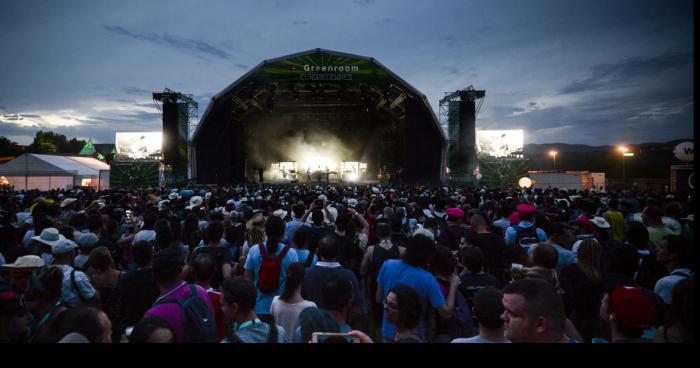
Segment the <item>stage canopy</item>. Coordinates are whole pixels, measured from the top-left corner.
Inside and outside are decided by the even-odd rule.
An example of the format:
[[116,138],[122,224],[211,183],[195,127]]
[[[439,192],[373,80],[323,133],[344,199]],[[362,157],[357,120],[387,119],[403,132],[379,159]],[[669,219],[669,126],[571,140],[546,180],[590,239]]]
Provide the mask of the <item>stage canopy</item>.
[[197,182],[224,184],[255,179],[258,167],[266,169],[278,162],[296,162],[296,170],[323,169],[330,162],[367,162],[367,179],[412,183],[437,183],[445,180],[446,138],[429,103],[424,95],[373,58],[320,49],[303,52],[264,61],[212,98],[193,136],[191,154],[193,177]]

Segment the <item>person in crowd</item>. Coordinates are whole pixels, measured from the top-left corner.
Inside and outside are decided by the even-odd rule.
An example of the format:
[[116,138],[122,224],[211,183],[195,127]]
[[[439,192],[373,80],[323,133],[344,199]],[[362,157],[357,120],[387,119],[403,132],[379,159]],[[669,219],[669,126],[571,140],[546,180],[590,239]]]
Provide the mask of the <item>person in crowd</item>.
[[[227,322],[224,333],[226,337],[224,338],[223,342],[230,343],[287,343],[286,331],[272,322],[264,322],[256,315],[257,305],[257,289],[251,281],[247,278],[235,276],[231,278],[226,279],[222,285],[221,291],[223,296],[221,303],[225,318]],[[282,235],[281,233],[277,239],[281,239]]]
[[112,343],[112,328],[110,319],[104,312],[97,308],[89,306],[80,306],[75,308],[69,309],[57,315],[56,317],[50,324],[45,335],[40,342],[48,343],[65,342],[72,342],[76,340],[66,340],[67,336],[73,334],[79,334],[84,340],[81,342],[94,343]]
[[659,343],[690,343],[694,342],[694,316],[695,312],[694,307],[694,280],[690,278],[685,278],[677,283],[673,289],[672,300],[669,317],[664,325],[658,328],[653,341]]
[[224,225],[218,221],[209,222],[205,231],[205,238],[207,241],[207,246],[199,246],[195,248],[190,255],[188,263],[184,269],[185,277],[190,278],[196,257],[200,254],[210,254],[216,261],[216,269],[211,281],[213,288],[218,288],[225,278],[232,276],[233,272],[232,262],[233,262],[229,249],[222,245],[224,230]]
[[563,303],[559,295],[544,281],[533,279],[524,279],[513,282],[504,288],[502,302],[504,311],[501,317],[504,321],[505,331],[504,337],[514,343],[567,343],[575,342],[564,334],[566,317]]
[[693,257],[693,248],[691,243],[687,237],[683,237],[676,235],[667,235],[661,240],[659,251],[657,255],[658,262],[664,265],[669,275],[657,280],[654,290],[664,301],[668,305],[672,304],[673,288],[682,280],[688,278],[693,278],[694,274],[692,269]]
[[642,220],[649,233],[649,239],[652,244],[658,247],[663,239],[666,235],[672,235],[664,225],[662,221],[663,211],[658,206],[649,206],[644,209],[642,213]]
[[[431,309],[429,316],[431,323],[432,328],[428,331],[427,337],[427,341],[438,343],[449,343],[452,339],[460,337],[468,337],[472,335],[473,324],[472,317],[467,304],[465,295],[458,289],[455,295],[455,310],[452,315],[447,318],[440,316],[435,309]],[[428,268],[433,274],[438,283],[444,298],[447,299],[449,295],[450,285],[450,277],[457,274],[456,269],[458,261],[447,246],[438,245]],[[461,316],[463,320],[459,321],[457,313],[459,307],[465,308],[465,315]],[[455,330],[459,324],[459,331]],[[450,329],[454,327],[454,332]]]
[[264,322],[274,322],[270,310],[273,298],[280,295],[284,289],[286,277],[284,270],[292,263],[298,262],[297,253],[288,245],[281,242],[284,235],[284,221],[276,216],[272,216],[265,221],[265,232],[267,239],[265,243],[252,246],[250,250],[244,267],[245,271],[245,277],[253,282],[257,290],[257,298],[255,306],[255,312]]
[[592,239],[585,239],[579,249],[577,263],[568,266],[562,270],[559,277],[564,294],[564,299],[568,309],[570,318],[586,342],[591,341],[595,334],[599,330],[598,307],[603,291],[604,268],[603,251],[602,246]]
[[317,250],[315,248],[312,252],[308,247],[310,240],[312,230],[308,227],[297,227],[292,236],[291,241],[291,245],[297,254],[299,263],[303,264],[306,268],[313,266],[318,262],[318,258],[316,254]]
[[[484,271],[494,275],[502,281],[505,269],[505,264],[504,253],[506,246],[502,233],[500,236],[489,231],[486,221],[482,215],[478,214],[473,214],[470,219],[470,223],[473,235],[465,239],[467,244],[475,246],[482,250],[484,257]],[[506,228],[503,232],[505,233]]]
[[484,255],[481,249],[477,247],[465,247],[461,253],[461,263],[464,265],[465,269],[460,275],[461,282],[459,286],[459,290],[466,298],[468,304],[473,306],[475,296],[478,291],[487,287],[493,287],[499,289],[503,287],[501,281],[495,276],[485,272],[483,267],[484,263]]
[[292,238],[299,226],[305,226],[310,228],[312,225],[302,220],[306,209],[304,205],[297,203],[292,208],[292,212],[294,216],[294,219],[285,225],[285,230],[284,241],[288,244],[292,243]]
[[75,250],[79,247],[74,242],[67,239],[60,239],[52,248],[54,263],[62,268],[64,277],[61,297],[64,303],[70,307],[77,307],[85,304],[93,306],[99,306],[99,295],[91,283],[87,275],[81,271],[75,270],[72,266],[76,257]]
[[557,252],[557,261],[555,270],[559,273],[566,267],[576,262],[576,254],[562,245],[568,244],[569,232],[565,225],[559,222],[555,222],[550,225],[550,230],[549,237],[546,243],[554,247]]
[[[361,264],[360,273],[364,280],[368,291],[367,295],[369,296],[368,300],[374,300],[374,295],[376,295],[376,280],[380,269],[386,260],[391,259],[399,259],[405,252],[406,248],[392,243],[391,238],[391,228],[389,224],[385,222],[379,222],[376,227],[376,236],[380,242],[376,245],[372,245],[368,247]],[[383,313],[383,308],[381,304],[377,303],[372,303],[371,307],[374,321],[379,326]]]
[[206,253],[199,253],[192,262],[192,272],[195,284],[205,289],[207,293],[212,306],[214,310],[217,330],[217,341],[221,341],[224,337],[224,319],[223,312],[221,308],[221,294],[219,290],[212,287],[212,280],[216,274],[217,270],[217,262],[213,255]]
[[467,338],[458,338],[453,340],[452,343],[511,343],[505,336],[504,322],[501,316],[505,312],[502,302],[503,295],[502,290],[489,286],[479,290],[474,297],[473,302],[473,314],[478,322],[478,335]]
[[619,207],[620,203],[619,199],[614,197],[608,200],[607,209],[603,216],[611,226],[611,237],[613,241],[622,242],[624,239],[624,229],[625,231],[624,215],[620,212]]
[[[427,338],[426,327],[428,307],[435,308],[440,316],[445,319],[451,318],[454,312],[455,298],[460,281],[459,277],[455,274],[450,275],[450,285],[447,298],[444,297],[439,284],[433,275],[427,270],[430,259],[435,251],[436,245],[431,239],[421,235],[414,235],[409,242],[406,252],[401,259],[385,261],[377,278],[377,292],[375,296],[377,302],[383,302],[390,290],[397,285],[406,285],[414,288],[418,293],[423,304],[423,313],[419,326],[419,332],[423,340]],[[387,314],[385,310],[382,323],[382,337],[387,341],[392,341],[396,333],[396,325],[387,320]]]
[[[620,286],[605,294],[602,299],[600,306],[600,318],[607,327],[610,333],[609,337],[609,341],[615,343],[639,343],[650,342],[643,339],[643,334],[646,329],[653,326],[656,322],[656,313],[652,303],[639,288],[633,287]],[[596,339],[596,342],[607,342],[604,340]]]
[[[182,280],[181,276],[184,265],[184,256],[180,249],[168,248],[160,251],[154,258],[153,265],[153,275],[161,293],[152,306],[144,315],[144,317],[158,317],[168,322],[175,332],[175,339],[176,343],[189,342],[216,342],[215,314],[207,293],[202,287],[189,284]],[[196,310],[189,315],[185,314],[186,308],[181,307],[180,303],[188,301]],[[191,327],[193,323],[185,323],[192,320],[198,321],[197,328],[186,334],[186,327]]]
[[141,229],[136,233],[132,241],[135,243],[141,240],[150,241],[155,241],[156,239],[155,223],[158,221],[158,217],[156,213],[152,212],[148,212],[144,217],[143,221],[143,225]]
[[637,249],[640,258],[639,269],[635,275],[635,279],[639,285],[647,289],[652,289],[658,280],[668,274],[663,264],[657,261],[657,255],[658,252],[655,246],[650,242],[647,227],[642,223],[637,221],[633,221],[628,224],[625,234],[625,243],[631,245]]
[[61,298],[64,275],[63,270],[60,266],[53,265],[43,267],[35,271],[32,275],[28,293],[26,295],[26,300],[31,303],[30,311],[33,317],[28,338],[28,342],[35,342],[41,340],[49,325],[56,317],[67,309],[67,307]]
[[114,331],[112,340],[117,342],[121,340],[121,336],[124,326],[120,326],[123,319],[122,310],[122,306],[123,300],[119,286],[121,278],[124,273],[114,268],[115,266],[111,253],[107,247],[101,246],[96,248],[91,252],[88,264],[95,270],[94,274],[90,276],[90,282],[97,291],[100,297],[101,310],[105,312],[109,318]]
[[334,275],[324,280],[321,291],[322,298],[319,305],[320,308],[306,308],[299,315],[298,326],[294,332],[293,342],[298,343],[305,343],[311,341],[312,332],[342,333],[346,333],[352,330],[348,322],[348,317],[353,301],[354,287],[351,281],[344,277]]
[[538,243],[530,248],[530,255],[528,263],[532,266],[538,266],[547,268],[555,270],[558,262],[558,250],[553,246],[547,243]]
[[75,257],[74,265],[76,269],[83,272],[87,271],[88,265],[88,261],[90,254],[97,246],[99,239],[97,235],[91,232],[87,233],[81,235],[77,242],[79,249],[79,255]]
[[396,326],[397,331],[392,341],[396,343],[421,343],[425,342],[418,332],[418,327],[421,317],[421,310],[422,306],[420,298],[417,292],[411,287],[404,285],[397,285],[390,290],[383,304],[387,315],[387,319]]
[[535,244],[547,241],[547,234],[534,223],[534,213],[536,212],[536,208],[529,204],[523,203],[516,206],[517,216],[519,221],[517,225],[509,226],[505,233],[505,237],[504,238],[507,245],[520,245],[521,247],[527,249]]
[[24,343],[28,342],[30,327],[31,329],[31,315],[21,295],[11,290],[0,291],[0,343]]
[[143,240],[135,243],[131,249],[132,255],[135,265],[135,269],[128,271],[122,275],[119,284],[119,293],[122,299],[121,310],[119,314],[123,316],[123,321],[113,321],[116,323],[121,323],[125,327],[132,327],[139,321],[152,305],[154,301],[158,298],[160,291],[155,281],[152,268],[153,254],[153,248],[148,241]]
[[[294,332],[296,329],[300,314],[304,309],[318,306],[312,301],[304,300],[301,295],[301,291],[304,280],[306,269],[302,263],[291,263],[286,270],[286,280],[283,293],[279,296],[275,296],[272,302],[270,311],[276,322],[279,326],[283,327],[287,334],[287,340],[292,342]],[[296,230],[298,232],[304,230]]]

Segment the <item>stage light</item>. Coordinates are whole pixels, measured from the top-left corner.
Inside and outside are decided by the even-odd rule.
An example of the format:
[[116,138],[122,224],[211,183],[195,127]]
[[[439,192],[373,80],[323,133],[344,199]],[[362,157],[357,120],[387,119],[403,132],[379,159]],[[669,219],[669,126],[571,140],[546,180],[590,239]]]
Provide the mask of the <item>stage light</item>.
[[353,173],[352,174],[348,174],[346,177],[349,181],[353,181],[353,182],[358,180],[359,178],[359,176],[357,174]]

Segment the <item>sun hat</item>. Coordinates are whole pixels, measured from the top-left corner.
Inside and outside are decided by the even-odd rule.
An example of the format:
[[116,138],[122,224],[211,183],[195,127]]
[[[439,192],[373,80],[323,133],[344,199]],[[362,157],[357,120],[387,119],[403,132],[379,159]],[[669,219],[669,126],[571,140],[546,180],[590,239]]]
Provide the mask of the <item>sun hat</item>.
[[57,255],[65,254],[66,253],[78,248],[77,244],[71,240],[66,238],[63,238],[52,246],[52,254]]
[[602,217],[597,216],[590,220],[592,224],[599,228],[604,229],[608,229],[611,227],[609,223]]
[[47,245],[51,246],[55,245],[59,241],[66,238],[61,234],[59,232],[55,227],[50,227],[43,230],[39,236],[32,237],[32,239]]
[[44,266],[45,264],[42,258],[38,256],[34,255],[25,255],[16,259],[14,263],[7,264],[0,266],[0,268],[11,270],[24,270],[29,269],[40,268]]
[[92,247],[96,245],[99,241],[99,239],[97,235],[93,233],[90,232],[82,234],[78,239],[77,242],[78,243],[80,247],[85,248]]
[[60,207],[62,208],[67,206],[76,201],[78,200],[75,198],[66,198],[60,203]]
[[198,207],[202,205],[203,201],[201,196],[192,196],[194,197],[190,198],[190,205],[185,208],[190,209],[192,209],[196,207]]

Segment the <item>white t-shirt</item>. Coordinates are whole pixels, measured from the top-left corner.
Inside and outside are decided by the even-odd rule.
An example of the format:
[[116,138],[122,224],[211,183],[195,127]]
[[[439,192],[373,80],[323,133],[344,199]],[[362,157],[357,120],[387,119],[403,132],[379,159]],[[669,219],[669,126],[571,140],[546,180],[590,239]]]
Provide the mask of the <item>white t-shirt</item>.
[[296,328],[300,313],[305,309],[311,307],[317,307],[314,302],[305,300],[301,302],[291,304],[279,299],[279,296],[275,296],[272,302],[270,311],[274,318],[276,324],[284,328],[287,335],[287,341],[292,341],[293,335]]
[[[76,307],[83,304],[80,297],[76,292],[77,292],[73,285],[71,278],[72,267],[67,265],[61,265],[64,273],[61,296],[62,300],[70,307]],[[84,273],[80,271],[75,271],[75,283],[80,290],[79,291],[84,299],[88,300],[94,297],[96,293],[96,291],[90,282],[88,276]]]
[[656,293],[663,299],[666,304],[670,305],[672,301],[672,295],[674,287],[681,281],[687,277],[692,277],[693,275],[692,270],[685,268],[681,268],[675,270],[669,275],[662,278],[658,280],[655,286],[654,291]]

